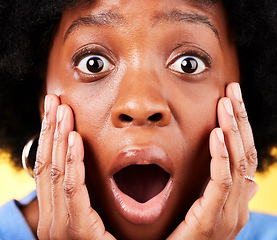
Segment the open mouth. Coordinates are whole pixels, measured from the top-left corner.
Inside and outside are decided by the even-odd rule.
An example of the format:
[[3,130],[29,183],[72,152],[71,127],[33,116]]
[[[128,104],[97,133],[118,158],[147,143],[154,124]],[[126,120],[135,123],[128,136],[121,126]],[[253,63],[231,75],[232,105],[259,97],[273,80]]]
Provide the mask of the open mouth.
[[173,189],[173,167],[171,158],[168,155],[163,149],[156,147],[148,147],[142,148],[130,147],[122,150],[115,159],[112,167],[111,168],[110,186],[115,206],[117,209],[120,215],[133,224],[150,224],[158,220],[167,207],[169,202],[170,196]]
[[120,190],[127,195],[135,200],[140,203],[144,203],[148,201],[160,193],[164,189],[168,182],[171,175],[156,164],[150,164],[148,165],[131,165],[124,168],[117,172],[113,177],[115,182]]

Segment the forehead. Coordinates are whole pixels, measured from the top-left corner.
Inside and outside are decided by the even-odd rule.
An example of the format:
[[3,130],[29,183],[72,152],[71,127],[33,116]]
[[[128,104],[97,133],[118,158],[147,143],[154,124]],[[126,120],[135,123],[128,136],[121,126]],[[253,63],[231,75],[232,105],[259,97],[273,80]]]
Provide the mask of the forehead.
[[122,0],[113,0],[107,1],[97,0],[95,1],[82,1],[66,11],[63,16],[62,23],[64,34],[64,40],[73,32],[81,27],[88,26],[125,26],[129,25],[136,26],[141,26],[143,24],[154,27],[160,23],[185,23],[183,22],[205,25],[211,29],[219,40],[221,38],[218,29],[226,35],[228,35],[227,23],[225,13],[221,1],[211,0],[139,0],[134,1]]
[[[181,17],[180,13],[183,11],[187,13],[191,13],[195,12],[202,13],[201,17],[209,22],[215,18],[221,19],[224,15],[224,11],[221,2],[216,2],[216,0],[138,0],[134,1],[122,0],[113,0],[107,1],[97,0],[95,1],[82,1],[75,5],[75,7],[68,9],[65,13],[66,18],[77,19],[81,16],[86,16],[93,15],[102,21],[101,23],[95,21],[100,25],[103,23],[110,23],[116,24],[133,22],[151,21],[152,24],[161,20],[169,20],[176,19]],[[96,13],[100,13],[102,15],[95,16]],[[109,13],[109,15],[105,15],[105,13]]]
[[[107,1],[101,0],[78,0],[80,1],[76,1],[75,7],[81,7],[86,8],[91,5],[95,5],[118,6],[123,6],[127,4],[133,5],[136,4],[143,6],[140,4],[149,4],[154,5],[157,7],[161,4],[167,4],[171,6],[181,4],[190,4],[201,7],[205,8],[209,8],[221,2],[221,0],[111,0]],[[135,9],[138,10],[140,9]]]
[[136,13],[136,18],[141,19],[146,17],[145,15],[141,15],[145,10],[149,13],[153,11],[160,11],[169,9],[180,8],[184,8],[187,6],[194,7],[200,10],[201,9],[206,12],[212,13],[216,10],[218,5],[222,5],[220,0],[130,0],[111,0],[107,1],[99,0],[82,0],[78,1],[76,5],[67,12],[76,13],[76,10],[83,11],[87,11],[88,9],[92,10],[96,12],[99,11],[103,11],[112,10],[118,12],[123,12],[126,16],[130,13]]

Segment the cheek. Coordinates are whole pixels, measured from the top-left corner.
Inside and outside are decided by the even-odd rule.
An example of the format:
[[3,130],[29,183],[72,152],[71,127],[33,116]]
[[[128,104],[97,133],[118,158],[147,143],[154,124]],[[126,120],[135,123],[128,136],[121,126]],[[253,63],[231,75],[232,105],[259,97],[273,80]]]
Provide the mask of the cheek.
[[225,90],[217,85],[201,86],[202,84],[180,90],[182,98],[173,104],[174,105],[173,112],[178,129],[180,129],[180,134],[182,137],[184,152],[184,158],[179,164],[180,168],[189,175],[193,172],[195,176],[191,176],[192,178],[196,176],[195,172],[204,173],[205,177],[209,169],[208,165],[210,160],[209,147],[209,137],[210,133],[217,125],[217,118],[216,109],[218,100]]
[[[191,175],[191,178],[197,178],[197,176],[203,174],[203,176],[207,176],[208,165],[210,161],[209,146],[209,137],[210,133],[217,125],[216,113],[215,111],[216,105],[211,103],[212,104],[206,104],[206,108],[199,107],[195,105],[191,110],[186,116],[186,117],[190,116],[186,123],[183,122],[180,128],[183,136],[184,144],[185,148],[184,155],[184,162],[181,163],[182,167],[187,173],[188,176]],[[198,174],[194,174],[197,172]]]
[[75,89],[72,94],[68,94],[68,93],[61,97],[61,101],[68,104],[72,109],[74,113],[75,123],[75,130],[79,132],[84,138],[89,137],[89,138],[98,139],[100,134],[104,132],[104,130],[110,122],[110,114],[113,101],[113,96],[116,94],[110,91],[108,92],[102,90],[101,92],[94,88],[88,88]]
[[[90,169],[92,169],[91,163],[99,168],[108,164],[107,158],[103,158],[103,153],[107,144],[106,140],[113,139],[111,131],[109,131],[111,124],[110,115],[114,100],[117,94],[116,85],[108,88],[103,87],[106,83],[100,82],[95,84],[76,84],[76,86],[66,90],[62,96],[61,94],[61,102],[69,105],[73,110],[75,122],[75,130],[80,133],[84,141],[86,158],[85,156],[86,165]],[[100,170],[101,174],[104,171]]]
[[211,83],[207,83],[194,84],[181,87],[177,86],[172,92],[171,99],[172,99],[171,103],[172,113],[176,122],[181,130],[184,137],[188,143],[193,142],[200,142],[201,138],[206,138],[207,134],[217,125],[217,115],[216,111],[217,105],[219,98],[224,95],[224,83],[214,80],[212,84]]

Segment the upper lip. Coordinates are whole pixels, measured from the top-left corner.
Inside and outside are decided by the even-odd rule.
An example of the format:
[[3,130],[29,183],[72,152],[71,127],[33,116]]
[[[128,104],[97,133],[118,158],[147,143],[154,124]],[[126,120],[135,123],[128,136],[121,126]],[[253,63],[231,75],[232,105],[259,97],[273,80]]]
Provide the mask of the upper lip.
[[124,168],[131,165],[142,165],[155,164],[162,168],[165,171],[172,175],[173,169],[172,161],[171,159],[165,151],[158,147],[129,147],[121,151],[117,157],[116,157],[111,169],[111,176],[112,176],[119,171]]

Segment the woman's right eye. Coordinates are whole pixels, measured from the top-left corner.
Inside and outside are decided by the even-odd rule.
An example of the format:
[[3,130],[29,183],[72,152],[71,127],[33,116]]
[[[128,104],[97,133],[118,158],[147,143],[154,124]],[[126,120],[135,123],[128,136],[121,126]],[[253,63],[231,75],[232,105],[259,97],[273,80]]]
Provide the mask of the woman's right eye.
[[83,73],[87,74],[94,75],[106,72],[112,69],[113,67],[113,66],[105,57],[98,55],[90,55],[85,57],[77,64],[76,68]]

